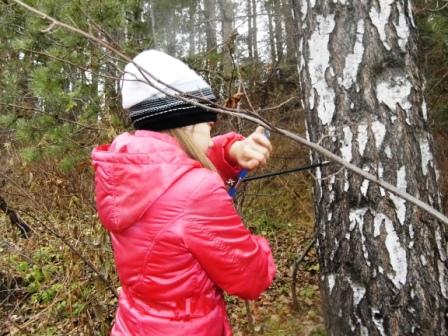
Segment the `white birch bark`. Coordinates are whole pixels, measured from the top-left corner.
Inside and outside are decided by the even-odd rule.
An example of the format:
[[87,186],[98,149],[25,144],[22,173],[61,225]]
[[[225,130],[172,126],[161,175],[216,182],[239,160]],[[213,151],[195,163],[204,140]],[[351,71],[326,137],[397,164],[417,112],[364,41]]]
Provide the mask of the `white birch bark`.
[[[299,68],[309,138],[350,162],[406,191],[440,210],[440,200],[435,163],[433,159],[433,140],[429,132],[422,77],[418,69],[415,31],[410,2],[406,0],[363,1],[349,0],[305,0],[297,2],[300,59]],[[315,202],[324,314],[327,327],[331,335],[443,335],[448,333],[447,317],[448,303],[447,229],[443,224],[396,196],[350,172],[345,171],[328,179],[317,179],[315,186]],[[339,169],[329,166],[317,171],[318,178],[324,178]],[[322,160],[318,153],[311,153],[313,163]]]

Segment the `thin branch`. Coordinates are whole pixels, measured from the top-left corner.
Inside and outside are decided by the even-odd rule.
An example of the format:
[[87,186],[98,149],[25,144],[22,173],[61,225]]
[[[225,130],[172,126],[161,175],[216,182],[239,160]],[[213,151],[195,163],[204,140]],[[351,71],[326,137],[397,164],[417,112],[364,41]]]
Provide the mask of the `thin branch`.
[[[103,130],[105,129],[84,124],[65,118],[53,115],[47,114],[58,120],[70,123],[75,124],[82,127],[94,130]],[[0,105],[12,107],[17,108],[24,110],[34,111],[42,114],[46,114],[46,112],[42,111],[42,110],[30,107],[21,106],[21,105],[2,103],[0,101]]]
[[256,114],[258,114],[252,104],[249,96],[247,93],[242,77],[239,64],[238,55],[236,55],[237,60],[234,60],[234,64],[236,68],[238,77],[240,84],[240,88],[242,88],[244,95],[249,106],[251,111]]
[[448,7],[448,1],[445,0],[446,3],[440,7],[438,7],[438,2],[437,4],[437,8],[433,9],[429,9],[429,11],[435,12],[440,11]]
[[291,288],[292,295],[293,305],[294,310],[298,311],[299,309],[296,287],[297,279],[298,268],[300,264],[304,258],[309,252],[314,245],[316,241],[317,237],[317,233],[314,233],[313,237],[306,247],[305,248],[301,256],[297,258],[294,262],[292,271]]
[[446,72],[433,86],[429,89],[427,93],[429,94],[430,93],[447,77],[448,77],[448,72]]
[[263,109],[259,109],[258,112],[263,112],[268,111],[275,110],[279,109],[285,105],[289,104],[292,101],[298,99],[298,97],[296,96],[292,96],[294,97],[291,97],[285,101],[276,106],[264,108]]
[[83,66],[79,64],[77,64],[66,59],[61,58],[44,52],[40,52],[35,50],[23,49],[20,50],[40,55],[62,62],[75,67],[91,74],[94,75],[104,78],[110,79],[115,81],[116,80],[120,80],[120,77],[116,77],[103,74],[95,72],[90,69]]

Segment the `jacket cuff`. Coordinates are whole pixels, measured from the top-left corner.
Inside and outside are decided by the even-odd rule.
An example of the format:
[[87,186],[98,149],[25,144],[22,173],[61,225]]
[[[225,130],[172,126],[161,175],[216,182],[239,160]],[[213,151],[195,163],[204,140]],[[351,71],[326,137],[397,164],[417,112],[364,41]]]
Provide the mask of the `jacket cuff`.
[[224,148],[224,156],[225,160],[229,165],[230,166],[238,170],[242,170],[238,163],[234,159],[230,157],[230,150],[232,146],[235,142],[244,140],[246,138],[245,137],[239,134],[233,132],[232,136],[225,145]]
[[231,132],[226,134],[212,138],[214,144],[211,150],[209,151],[208,156],[215,166],[224,182],[235,179],[238,175],[242,168],[232,159],[230,157],[229,152],[231,147],[236,141],[240,141],[245,139],[245,137],[241,135],[234,132]]

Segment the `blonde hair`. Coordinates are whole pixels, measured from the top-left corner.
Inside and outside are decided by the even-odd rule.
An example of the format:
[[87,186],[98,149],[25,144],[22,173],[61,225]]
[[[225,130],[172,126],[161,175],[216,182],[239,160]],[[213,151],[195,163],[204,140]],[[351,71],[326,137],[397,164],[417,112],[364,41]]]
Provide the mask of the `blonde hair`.
[[200,162],[202,166],[216,172],[216,168],[214,165],[206,155],[197,145],[193,140],[189,132],[183,127],[168,130],[168,133],[175,138],[188,155],[192,158]]

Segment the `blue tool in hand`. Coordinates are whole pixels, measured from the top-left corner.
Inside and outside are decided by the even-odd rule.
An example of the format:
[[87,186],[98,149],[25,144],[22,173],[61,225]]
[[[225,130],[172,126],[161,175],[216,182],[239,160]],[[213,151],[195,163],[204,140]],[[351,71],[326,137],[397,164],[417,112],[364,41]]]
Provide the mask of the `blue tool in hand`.
[[[239,185],[240,185],[244,178],[246,178],[249,172],[248,169],[244,169],[240,171],[237,182],[230,188],[228,192],[230,196],[230,197],[234,198],[237,192],[237,189]],[[265,137],[268,138],[270,137],[270,132],[267,130],[265,130],[264,133]]]

